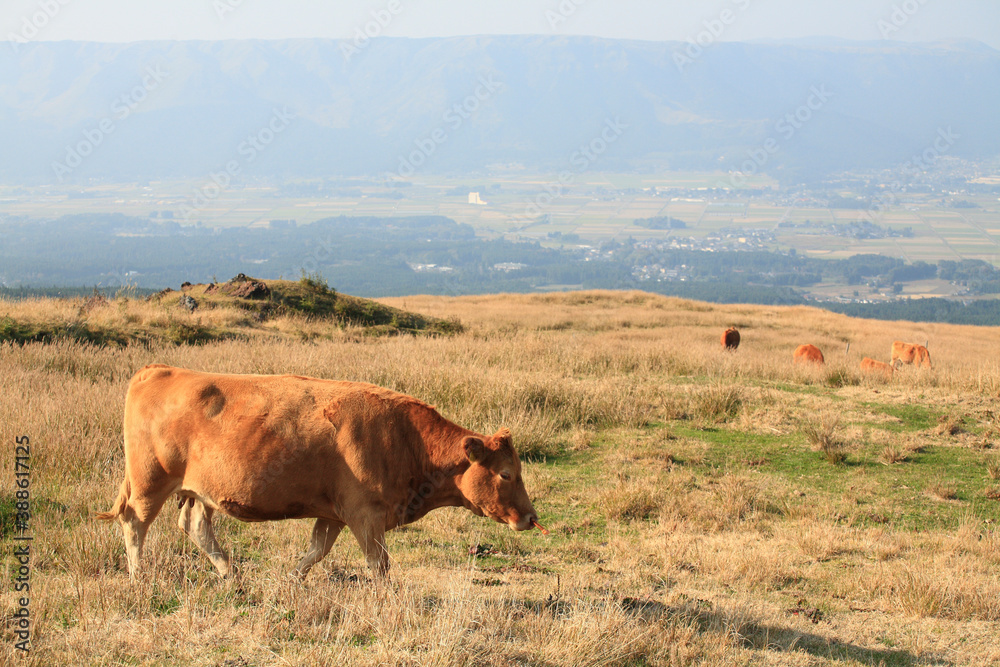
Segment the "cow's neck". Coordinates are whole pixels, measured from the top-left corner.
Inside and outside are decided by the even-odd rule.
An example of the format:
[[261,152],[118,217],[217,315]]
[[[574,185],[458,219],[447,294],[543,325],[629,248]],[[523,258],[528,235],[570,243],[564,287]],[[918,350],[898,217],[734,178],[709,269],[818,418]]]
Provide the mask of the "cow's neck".
[[469,506],[459,488],[461,477],[468,468],[468,462],[462,463],[454,462],[441,465],[428,464],[414,476],[406,496],[397,508],[395,525],[408,524],[420,518],[432,510],[442,507]]
[[459,485],[463,475],[468,469],[470,464],[461,445],[464,437],[475,434],[452,423],[434,413],[428,423],[421,424],[420,430],[426,454],[422,468],[413,480],[407,497],[397,511],[398,525],[407,524],[420,518],[432,510],[442,507],[463,507],[472,508],[461,492]]

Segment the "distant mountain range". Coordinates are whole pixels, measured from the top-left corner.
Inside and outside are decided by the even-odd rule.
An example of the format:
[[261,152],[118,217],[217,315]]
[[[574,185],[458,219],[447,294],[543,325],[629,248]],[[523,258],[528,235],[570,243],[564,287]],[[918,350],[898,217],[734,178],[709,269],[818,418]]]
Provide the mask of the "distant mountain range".
[[787,43],[719,43],[697,50],[684,43],[626,41],[579,37],[507,36],[428,39],[383,38],[367,42],[325,40],[102,43],[46,42],[5,45],[0,53],[0,178],[7,183],[77,182],[185,177],[226,179],[393,175],[408,177],[421,171],[466,174],[504,166],[543,170],[722,169],[769,172],[788,182],[816,178],[836,170],[896,165],[935,146],[952,155],[975,158],[1000,155],[1000,52],[975,42],[913,45],[822,40]]

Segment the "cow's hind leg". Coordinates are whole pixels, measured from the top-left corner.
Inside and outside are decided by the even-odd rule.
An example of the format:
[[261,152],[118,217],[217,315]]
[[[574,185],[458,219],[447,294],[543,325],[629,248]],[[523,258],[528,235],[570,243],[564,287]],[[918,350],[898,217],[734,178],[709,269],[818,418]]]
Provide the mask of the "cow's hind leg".
[[182,501],[181,511],[178,520],[178,525],[189,536],[191,540],[205,552],[214,566],[222,577],[228,577],[231,571],[229,557],[217,542],[211,523],[214,511],[196,498],[187,498]]
[[141,521],[131,507],[126,507],[119,518],[122,526],[126,552],[127,565],[130,578],[134,579],[138,574],[139,562],[141,558],[145,539],[150,523]]
[[316,522],[313,528],[309,550],[299,563],[294,572],[300,577],[304,578],[311,568],[328,554],[344,526],[343,523],[320,518]]
[[122,525],[126,551],[126,556],[130,577],[134,579],[138,574],[144,543],[149,527],[158,514],[170,493],[162,492],[155,495],[140,495],[129,498],[118,517]]

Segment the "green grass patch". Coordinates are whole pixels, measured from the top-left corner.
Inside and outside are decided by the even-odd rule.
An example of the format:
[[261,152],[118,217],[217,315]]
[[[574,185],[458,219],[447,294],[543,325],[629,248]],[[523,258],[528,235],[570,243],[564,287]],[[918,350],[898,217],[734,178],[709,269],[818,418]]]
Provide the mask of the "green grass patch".
[[5,540],[15,532],[15,517],[17,510],[15,505],[17,501],[13,495],[4,495],[0,497],[0,539]]
[[154,590],[148,601],[149,609],[154,615],[165,616],[170,614],[180,608],[181,604],[179,597],[173,590],[166,590],[157,585]]
[[421,334],[452,335],[465,330],[460,322],[415,314],[365,299],[339,293],[318,276],[305,276],[298,281],[274,280],[259,280],[240,274],[227,282],[195,285],[184,284],[181,291],[165,290],[154,297],[167,307],[181,307],[189,299],[193,299],[197,308],[233,308],[248,312],[259,323],[280,315],[300,315],[329,322],[337,327],[353,326],[365,328],[370,335]]
[[[953,529],[966,517],[1000,521],[1000,504],[987,498],[986,493],[991,484],[981,452],[957,447],[931,447],[909,453],[906,462],[886,466],[879,461],[883,446],[862,441],[848,443],[845,465],[832,465],[806,444],[804,435],[797,433],[779,436],[752,434],[721,428],[706,430],[677,426],[673,432],[680,436],[687,436],[710,445],[698,463],[685,466],[701,474],[718,475],[733,471],[753,469],[757,473],[770,477],[776,489],[804,493],[803,502],[836,519],[859,525],[891,524],[904,530]],[[941,499],[930,492],[936,485],[955,490],[955,500]]]
[[0,341],[7,341],[19,344],[32,343],[50,343],[56,340],[67,340],[98,345],[114,345],[123,346],[137,338],[134,332],[104,329],[90,325],[84,322],[71,322],[51,323],[18,321],[10,317],[2,317],[0,321]]
[[907,432],[927,430],[935,426],[940,413],[936,412],[925,406],[913,403],[897,405],[863,402],[860,405],[874,412],[886,414],[898,418],[901,422],[893,424],[880,424],[878,427],[897,432]]

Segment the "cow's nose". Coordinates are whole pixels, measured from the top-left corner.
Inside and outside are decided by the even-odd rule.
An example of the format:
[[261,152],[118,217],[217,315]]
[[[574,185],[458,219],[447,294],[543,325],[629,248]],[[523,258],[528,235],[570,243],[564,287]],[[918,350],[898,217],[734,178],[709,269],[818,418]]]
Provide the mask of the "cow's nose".
[[519,520],[511,524],[511,528],[518,531],[528,530],[532,528],[538,517],[534,513],[530,513],[521,516]]

